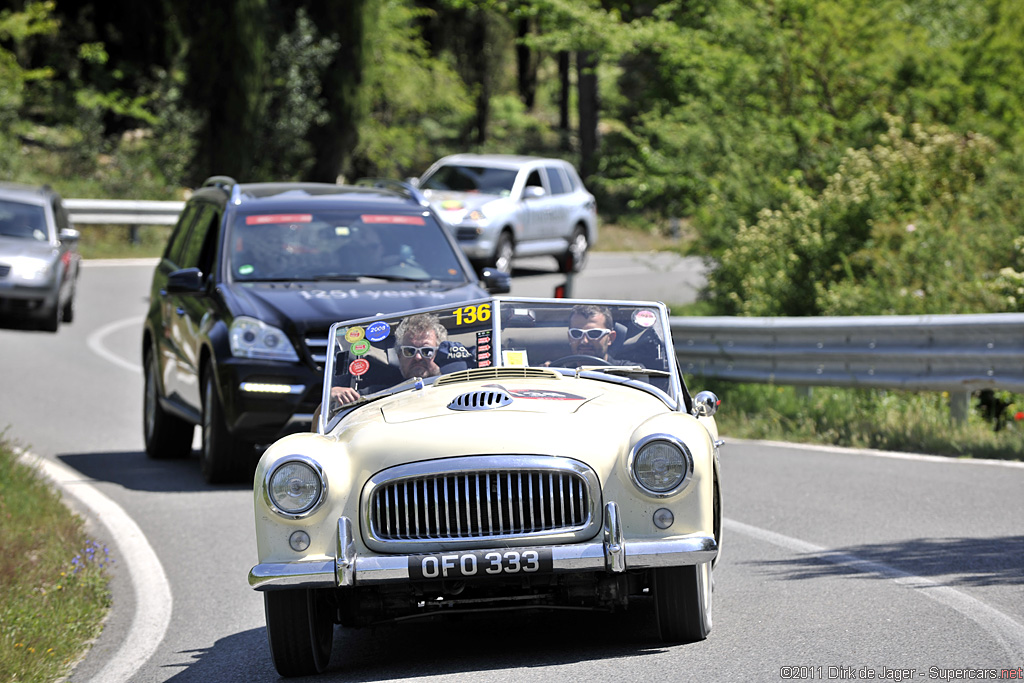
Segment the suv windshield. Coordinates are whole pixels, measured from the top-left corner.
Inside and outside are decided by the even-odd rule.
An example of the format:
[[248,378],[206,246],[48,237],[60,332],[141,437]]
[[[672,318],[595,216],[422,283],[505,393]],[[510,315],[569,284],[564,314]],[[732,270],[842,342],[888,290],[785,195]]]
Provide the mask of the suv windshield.
[[335,324],[331,330],[331,344],[325,376],[325,398],[329,404],[327,421],[345,405],[363,400],[369,396],[408,387],[416,378],[427,379],[476,368],[545,368],[574,373],[580,368],[595,375],[633,380],[663,391],[669,404],[675,404],[682,388],[677,379],[667,310],[658,302],[618,302],[496,298],[459,305]]
[[236,281],[285,280],[356,280],[369,276],[392,280],[465,282],[464,271],[441,228],[429,214],[386,214],[338,211],[294,213],[253,213],[236,215],[226,244],[230,250],[228,257],[232,278]]
[[506,197],[510,195],[517,175],[515,170],[474,166],[447,165],[439,168],[430,176],[422,180],[420,184],[420,189],[433,190],[467,192],[475,192]]
[[46,242],[48,238],[44,207],[28,204],[0,200],[0,236],[29,239]]

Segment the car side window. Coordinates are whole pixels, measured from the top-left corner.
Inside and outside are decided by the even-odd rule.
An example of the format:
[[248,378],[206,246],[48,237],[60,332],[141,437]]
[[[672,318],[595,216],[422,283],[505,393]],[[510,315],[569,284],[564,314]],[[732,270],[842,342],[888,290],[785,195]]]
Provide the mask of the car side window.
[[567,191],[565,182],[561,168],[554,166],[545,167],[550,187],[550,191],[552,195],[565,194]]
[[544,184],[539,170],[533,170],[529,175],[526,182],[526,187],[534,186],[543,188]]
[[164,254],[164,258],[175,264],[181,263],[182,253],[192,224],[198,212],[198,205],[194,204],[187,204],[179,218],[173,233]]
[[187,243],[183,251],[182,258],[179,266],[183,268],[198,267],[205,275],[209,275],[215,244],[216,230],[210,229],[217,217],[217,213],[213,206],[206,205],[201,206],[190,231]]
[[59,238],[61,231],[72,227],[67,213],[60,200],[54,199],[51,206],[55,220],[57,236]]

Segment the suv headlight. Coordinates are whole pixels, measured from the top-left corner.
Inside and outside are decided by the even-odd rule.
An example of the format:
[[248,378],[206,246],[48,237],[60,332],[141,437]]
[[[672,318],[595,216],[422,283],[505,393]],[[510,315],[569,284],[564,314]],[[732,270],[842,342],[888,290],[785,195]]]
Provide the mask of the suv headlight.
[[254,318],[243,316],[239,316],[232,321],[229,332],[231,354],[236,357],[298,362],[299,358],[293,346],[284,333],[279,329]]
[[661,497],[675,494],[682,490],[688,483],[693,470],[693,459],[686,445],[671,435],[658,434],[649,436],[639,442],[631,452],[629,460],[629,470],[634,483],[646,493]]
[[40,280],[40,281],[49,279],[51,272],[51,263],[46,260],[34,258],[22,258],[14,261],[12,265],[12,277],[28,281]]
[[265,486],[267,501],[274,510],[287,516],[298,517],[312,513],[325,500],[327,488],[322,469],[315,461],[301,456],[294,456],[276,466],[266,479]]

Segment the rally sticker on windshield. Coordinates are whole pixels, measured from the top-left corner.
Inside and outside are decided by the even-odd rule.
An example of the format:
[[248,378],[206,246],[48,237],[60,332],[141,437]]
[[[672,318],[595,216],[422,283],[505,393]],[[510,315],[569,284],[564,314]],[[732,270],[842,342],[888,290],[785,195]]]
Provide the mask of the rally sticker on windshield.
[[245,225],[254,225],[304,223],[308,223],[312,222],[312,214],[269,214],[267,215],[252,215],[246,216]]
[[378,215],[371,214],[367,215],[361,215],[362,222],[368,224],[389,224],[412,225],[425,225],[424,217],[413,215]]

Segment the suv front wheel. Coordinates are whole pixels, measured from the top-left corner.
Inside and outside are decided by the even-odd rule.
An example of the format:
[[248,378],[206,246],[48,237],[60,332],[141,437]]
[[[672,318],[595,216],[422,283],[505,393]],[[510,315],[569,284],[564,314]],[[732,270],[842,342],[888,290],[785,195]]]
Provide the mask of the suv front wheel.
[[191,451],[191,446],[194,433],[194,424],[165,411],[159,402],[156,359],[152,351],[147,351],[144,357],[144,409],[143,422],[145,451],[151,459],[172,459],[189,457]]
[[228,430],[216,386],[214,369],[208,362],[203,373],[202,449],[201,454],[201,467],[202,473],[207,482],[212,484],[241,482],[254,471],[256,460],[254,444],[234,437]]

